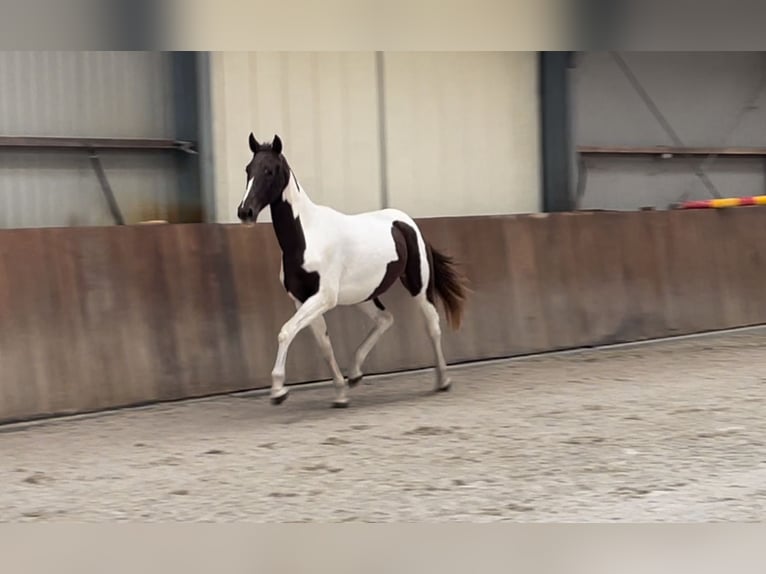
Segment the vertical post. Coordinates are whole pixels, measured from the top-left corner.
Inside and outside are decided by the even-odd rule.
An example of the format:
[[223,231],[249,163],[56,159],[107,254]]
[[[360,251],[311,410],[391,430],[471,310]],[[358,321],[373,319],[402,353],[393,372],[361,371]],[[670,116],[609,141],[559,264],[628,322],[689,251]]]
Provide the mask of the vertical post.
[[574,204],[572,194],[572,150],[570,119],[570,93],[568,77],[569,64],[571,56],[569,52],[540,52],[539,57],[539,77],[542,155],[542,207],[545,212],[572,211]]
[[152,0],[114,0],[104,6],[105,21],[97,23],[104,28],[104,36],[107,40],[110,49],[117,50],[150,50],[155,48],[164,41],[163,35],[167,32],[168,12],[163,3]]
[[[172,57],[174,133],[175,139],[197,142],[199,138],[198,103],[197,61],[195,52],[173,52]],[[175,159],[178,169],[178,204],[174,219],[179,222],[196,222],[202,219],[202,205],[200,189],[199,155],[195,154],[177,154]]]
[[378,50],[375,54],[376,59],[375,63],[376,67],[378,99],[378,118],[379,138],[380,154],[379,158],[380,164],[381,192],[381,208],[389,208],[389,196],[387,170],[388,170],[387,145],[386,114],[384,53]]
[[196,56],[197,70],[197,86],[198,100],[197,104],[198,136],[197,145],[200,181],[200,199],[203,211],[203,220],[208,223],[217,221],[217,217],[215,181],[215,168],[213,156],[213,127],[212,94],[210,52],[198,52]]

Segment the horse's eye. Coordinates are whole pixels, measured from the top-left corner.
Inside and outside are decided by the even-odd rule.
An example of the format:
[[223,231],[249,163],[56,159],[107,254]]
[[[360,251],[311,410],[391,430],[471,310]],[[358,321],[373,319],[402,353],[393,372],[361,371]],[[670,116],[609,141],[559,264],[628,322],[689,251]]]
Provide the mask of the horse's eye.
[[272,170],[268,168],[265,168],[265,173],[267,176],[271,176],[272,174]]

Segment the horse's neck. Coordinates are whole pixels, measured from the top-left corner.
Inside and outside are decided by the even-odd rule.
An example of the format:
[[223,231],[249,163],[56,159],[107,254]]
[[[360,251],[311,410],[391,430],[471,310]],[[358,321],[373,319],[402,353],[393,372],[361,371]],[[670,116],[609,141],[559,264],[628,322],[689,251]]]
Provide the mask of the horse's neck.
[[298,182],[297,178],[291,170],[288,184],[282,194],[283,200],[290,204],[296,217],[301,217],[302,221],[310,218],[315,209],[316,205],[311,200],[307,193]]
[[303,229],[314,219],[317,207],[311,200],[291,172],[289,182],[282,195],[280,200],[271,205],[272,222],[276,236],[285,257],[289,258],[300,255],[306,247]]

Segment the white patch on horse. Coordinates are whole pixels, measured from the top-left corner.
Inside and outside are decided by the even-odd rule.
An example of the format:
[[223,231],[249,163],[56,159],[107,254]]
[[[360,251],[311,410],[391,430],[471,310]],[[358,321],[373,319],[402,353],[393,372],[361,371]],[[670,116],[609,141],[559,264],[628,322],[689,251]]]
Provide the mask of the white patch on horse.
[[[307,272],[319,272],[321,277],[320,283],[333,291],[338,305],[353,305],[361,302],[371,295],[383,279],[388,264],[398,258],[391,231],[393,222],[399,219],[410,220],[404,214],[391,210],[348,215],[328,207],[314,204],[304,192],[298,193],[292,184],[285,189],[285,199],[291,204],[296,218],[299,216],[306,243],[303,267]],[[421,261],[427,261],[423,253]]]
[[[296,220],[300,215],[300,202],[302,190],[297,180],[297,178],[291,170],[287,186],[285,188],[282,194],[282,199],[290,205],[293,209],[293,216]],[[307,203],[311,203],[310,199],[306,196]]]
[[252,178],[248,179],[245,192],[239,205],[241,207],[243,207],[244,203],[248,196],[250,192],[253,185],[254,179],[255,178]]

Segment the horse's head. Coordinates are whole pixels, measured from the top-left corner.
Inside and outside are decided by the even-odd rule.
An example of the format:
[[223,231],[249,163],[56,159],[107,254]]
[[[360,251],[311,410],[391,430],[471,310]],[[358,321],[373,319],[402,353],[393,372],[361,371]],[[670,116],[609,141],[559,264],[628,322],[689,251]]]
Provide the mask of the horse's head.
[[259,143],[251,132],[249,136],[249,146],[253,155],[246,167],[246,188],[244,196],[237,210],[238,218],[243,222],[255,222],[261,210],[279,200],[284,190],[288,186],[290,175],[290,169],[282,153],[282,142],[278,135],[275,135],[271,143]]

